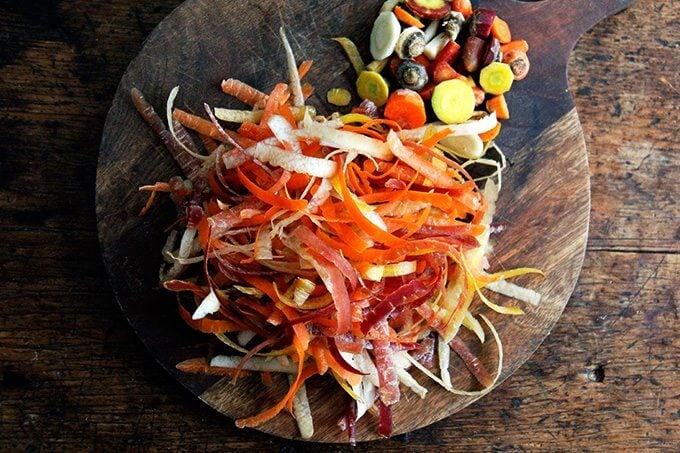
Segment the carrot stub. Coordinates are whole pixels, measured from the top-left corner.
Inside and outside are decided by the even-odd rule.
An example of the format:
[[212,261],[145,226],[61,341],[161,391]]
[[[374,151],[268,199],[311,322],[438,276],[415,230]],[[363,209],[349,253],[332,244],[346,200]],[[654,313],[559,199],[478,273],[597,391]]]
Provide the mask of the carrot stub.
[[221,84],[222,91],[226,94],[230,95],[249,105],[261,108],[266,103],[267,95],[253,87],[237,79],[225,79]]
[[487,111],[490,113],[495,112],[498,119],[510,119],[509,111],[504,95],[501,94],[497,96],[491,97],[486,103]]
[[312,60],[304,60],[300,65],[298,69],[298,74],[300,79],[301,79],[308,73],[312,66],[313,62]]
[[[197,132],[220,142],[224,141],[224,138],[215,126],[209,121],[195,115],[189,113],[175,107],[172,114],[174,119],[184,126]],[[242,147],[246,148],[253,145],[255,142],[233,131],[227,129],[225,132]]]

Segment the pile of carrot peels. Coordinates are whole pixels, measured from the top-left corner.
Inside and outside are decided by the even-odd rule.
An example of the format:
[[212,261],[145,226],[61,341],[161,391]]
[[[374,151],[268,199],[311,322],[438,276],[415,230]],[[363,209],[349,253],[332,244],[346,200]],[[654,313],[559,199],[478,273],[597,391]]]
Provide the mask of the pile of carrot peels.
[[[262,373],[264,382],[271,382],[271,372],[289,375],[289,387],[282,399],[261,413],[236,420],[238,427],[256,427],[285,410],[295,415],[303,438],[311,437],[314,429],[304,383],[314,375],[330,375],[351,398],[339,424],[353,438],[356,421],[370,411],[379,417],[379,433],[387,437],[392,433],[391,407],[401,399],[402,385],[423,398],[428,392],[412,372],[414,368],[455,394],[474,395],[490,391],[502,370],[502,346],[493,325],[483,314],[475,315],[475,295],[492,310],[513,316],[524,313],[519,307],[496,305],[481,290],[486,288],[535,304],[541,296],[506,281],[510,277],[539,271],[527,268],[488,274],[489,237],[498,185],[490,177],[474,179],[465,168],[470,162],[448,154],[437,146],[445,138],[482,135],[497,126],[495,114],[484,114],[459,125],[429,124],[417,129],[404,129],[396,122],[382,118],[377,107],[365,101],[351,113],[319,116],[305,102],[314,88],[301,82],[312,66],[307,60],[298,67],[282,30],[291,81],[277,84],[268,94],[235,79],[224,80],[221,89],[251,107],[247,110],[213,109],[205,105],[205,117],[172,107],[179,89],[170,92],[165,125],[138,89],[131,90],[134,104],[177,161],[184,174],[140,189],[152,193],[141,214],[147,213],[157,192],[168,192],[178,208],[178,219],[163,250],[162,286],[178,295],[179,316],[193,329],[218,337],[225,346],[226,353],[190,359],[177,365],[181,371],[237,378],[250,373]],[[499,360],[492,374],[457,336],[462,326],[485,342],[485,325],[498,344]],[[454,390],[449,372],[450,349],[461,357],[482,386],[481,391]],[[240,124],[234,131],[219,119]]]

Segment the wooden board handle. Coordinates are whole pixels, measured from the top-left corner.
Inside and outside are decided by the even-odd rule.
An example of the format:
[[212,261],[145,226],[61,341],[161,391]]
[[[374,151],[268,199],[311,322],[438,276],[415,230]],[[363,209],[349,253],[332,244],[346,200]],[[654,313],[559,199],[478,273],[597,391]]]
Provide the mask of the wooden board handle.
[[633,0],[547,0],[535,2],[522,2],[515,0],[501,0],[506,6],[527,11],[534,28],[545,34],[546,37],[557,38],[567,38],[564,42],[565,47],[572,47],[582,34],[607,17],[622,10],[633,2]]
[[553,40],[559,39],[565,49],[570,50],[585,32],[604,19],[624,9],[635,0],[553,0],[531,1],[507,0],[481,0],[480,5],[487,6],[498,11],[501,16],[510,15],[527,18],[526,24],[548,39]]
[[578,39],[598,22],[630,5],[633,0],[545,0],[537,2],[526,2],[515,0],[481,0],[478,5],[494,9],[509,24],[515,39],[525,39],[529,44],[529,58],[531,62],[531,69],[527,78],[521,82],[515,84],[508,95],[508,103],[514,107],[510,117],[522,119],[520,124],[512,119],[505,131],[501,144],[514,151],[561,118],[575,106],[569,90],[567,76],[567,68],[570,55]]

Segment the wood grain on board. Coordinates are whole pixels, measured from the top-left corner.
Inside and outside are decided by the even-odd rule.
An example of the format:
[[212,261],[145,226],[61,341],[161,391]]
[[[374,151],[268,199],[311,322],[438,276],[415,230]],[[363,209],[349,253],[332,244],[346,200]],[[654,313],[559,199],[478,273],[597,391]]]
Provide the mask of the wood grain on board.
[[[0,34],[8,37],[0,51],[0,177],[0,227],[6,247],[0,248],[0,295],[0,450],[153,448],[158,449],[259,449],[263,451],[306,451],[315,446],[276,438],[250,430],[240,430],[180,387],[152,359],[131,330],[113,299],[99,255],[94,214],[94,179],[100,132],[117,83],[146,36],[179,2],[71,2],[9,2],[0,21]],[[386,442],[363,444],[356,449],[412,450],[529,449],[669,449],[678,443],[678,402],[674,385],[677,380],[678,229],[679,207],[674,201],[680,174],[676,134],[679,109],[678,49],[680,12],[669,2],[638,1],[625,11],[599,24],[580,40],[569,63],[569,82],[585,134],[592,176],[592,204],[589,246],[581,278],[561,319],[533,357],[492,394],[439,423]]]

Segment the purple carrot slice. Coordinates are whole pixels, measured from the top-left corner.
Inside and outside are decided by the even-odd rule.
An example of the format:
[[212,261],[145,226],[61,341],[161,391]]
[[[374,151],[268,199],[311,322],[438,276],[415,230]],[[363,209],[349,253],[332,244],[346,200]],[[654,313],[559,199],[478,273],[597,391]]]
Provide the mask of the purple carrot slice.
[[481,8],[476,9],[470,21],[469,30],[471,36],[475,36],[479,38],[485,39],[490,35],[492,26],[496,16],[496,13],[492,10]]

